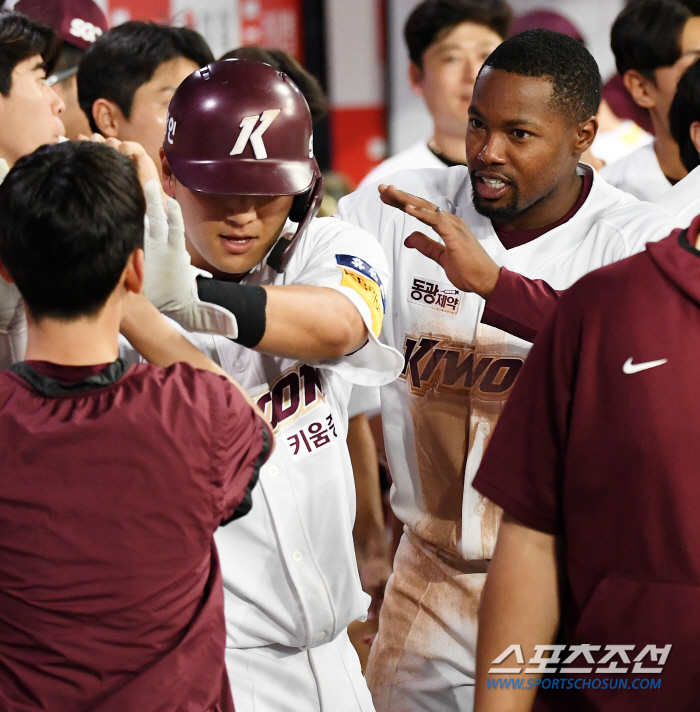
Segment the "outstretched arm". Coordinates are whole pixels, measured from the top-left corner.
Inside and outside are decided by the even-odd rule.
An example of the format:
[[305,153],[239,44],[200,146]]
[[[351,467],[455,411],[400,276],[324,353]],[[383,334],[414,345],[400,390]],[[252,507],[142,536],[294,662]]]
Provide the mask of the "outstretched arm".
[[359,349],[367,342],[368,336],[362,317],[350,299],[334,289],[306,285],[264,286],[267,296],[265,333],[255,349],[264,353],[300,359],[323,359],[340,358]]
[[198,349],[170,324],[167,321],[143,294],[130,294],[120,325],[120,332],[148,362],[165,368],[179,362],[187,363],[195,368],[212,372],[224,377],[236,387],[247,402],[260,417],[264,417],[245,390],[219,366]]
[[200,277],[197,281],[199,298],[206,304],[216,305],[231,314],[237,325],[236,341],[242,345],[264,353],[298,359],[327,359],[340,358],[361,348],[367,340],[367,331],[358,310],[348,298],[335,289],[311,285],[255,286]]
[[[505,514],[501,523],[494,555],[490,565],[480,607],[477,652],[475,703],[474,712],[530,712],[537,687],[528,688],[528,679],[537,677],[525,674],[521,690],[512,685],[507,689],[488,685],[490,680],[498,680],[500,676],[488,675],[493,663],[510,645],[521,645],[525,666],[534,656],[535,645],[549,645],[554,639],[559,625],[559,610],[556,553],[556,537],[530,528]],[[517,679],[517,675],[509,675],[507,679]]]
[[461,218],[446,211],[438,211],[433,203],[402,191],[393,186],[381,185],[379,189],[382,201],[414,217],[433,230],[442,240],[443,244],[418,231],[408,236],[405,241],[406,246],[417,250],[440,265],[452,283],[462,291],[476,293],[487,301],[482,321],[525,340],[533,341],[546,318],[554,311],[560,294],[543,280],[532,280],[503,268],[499,268]]

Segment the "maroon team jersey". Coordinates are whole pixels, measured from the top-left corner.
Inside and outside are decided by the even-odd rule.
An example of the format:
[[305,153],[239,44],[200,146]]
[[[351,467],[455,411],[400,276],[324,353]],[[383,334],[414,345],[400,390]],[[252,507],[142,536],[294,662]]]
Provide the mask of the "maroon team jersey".
[[650,673],[634,674],[635,658],[650,644],[660,649],[672,643],[672,650],[661,669],[648,654],[640,666],[662,680],[659,689],[555,690],[538,696],[534,709],[600,710],[614,712],[700,709],[700,689],[697,684],[697,655],[700,633],[700,253],[693,248],[700,224],[699,216],[686,233],[677,231],[661,242],[648,245],[645,252],[589,274],[563,294],[558,308],[536,341],[496,429],[473,486],[529,527],[562,537],[564,552],[560,643],[600,645],[597,661],[609,645],[632,645],[629,664],[614,657],[624,674],[588,676],[626,678],[630,688],[634,679],[650,678]]
[[179,363],[165,370],[144,363],[129,367],[121,360],[102,366],[70,367],[38,362],[18,364],[0,376],[0,710],[29,710],[117,712],[233,709],[224,663],[225,632],[222,583],[213,536],[216,527],[233,517],[269,451],[270,433],[236,389],[222,377]]

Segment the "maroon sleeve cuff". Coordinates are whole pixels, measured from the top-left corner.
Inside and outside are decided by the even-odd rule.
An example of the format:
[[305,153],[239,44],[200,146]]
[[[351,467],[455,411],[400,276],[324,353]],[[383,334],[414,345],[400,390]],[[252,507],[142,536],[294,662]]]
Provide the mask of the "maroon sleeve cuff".
[[561,528],[553,517],[547,515],[540,511],[536,511],[532,506],[521,501],[504,492],[501,488],[488,479],[488,475],[479,471],[472,484],[475,489],[504,510],[508,514],[532,529],[555,536],[561,533]]
[[546,319],[552,314],[558,302],[561,293],[551,287],[544,280],[531,280],[502,266],[500,274],[493,292],[487,301],[482,318],[483,323],[509,333],[524,340],[533,342]]

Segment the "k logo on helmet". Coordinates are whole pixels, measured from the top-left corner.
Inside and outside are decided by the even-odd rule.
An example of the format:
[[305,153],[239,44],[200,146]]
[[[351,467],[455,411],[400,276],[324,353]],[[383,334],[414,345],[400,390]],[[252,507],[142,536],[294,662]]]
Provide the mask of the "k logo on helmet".
[[[248,142],[250,141],[256,159],[264,159],[268,157],[265,145],[263,139],[263,135],[279,115],[282,111],[279,109],[265,111],[260,115],[247,116],[240,123],[241,132],[230,154],[231,156],[240,155],[242,154]],[[260,124],[255,128],[259,120]]]
[[171,170],[180,184],[192,191],[220,195],[249,195],[294,196],[288,218],[298,226],[292,237],[282,236],[267,257],[267,265],[280,272],[284,270],[297,240],[318,210],[322,197],[322,176],[313,153],[313,136],[311,116],[304,96],[294,82],[285,74],[262,62],[232,59],[215,62],[191,74],[177,89],[171,101],[163,148]]

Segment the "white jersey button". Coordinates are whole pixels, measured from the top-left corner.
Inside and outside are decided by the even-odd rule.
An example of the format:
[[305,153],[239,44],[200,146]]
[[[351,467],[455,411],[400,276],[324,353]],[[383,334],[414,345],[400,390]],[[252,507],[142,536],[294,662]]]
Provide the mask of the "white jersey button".
[[276,465],[272,465],[267,470],[269,474],[270,475],[275,477],[279,475],[279,469]]
[[317,638],[317,642],[321,643],[324,639],[325,640],[326,635],[325,632],[321,632],[318,636]]
[[245,369],[245,367],[244,363],[240,360],[236,360],[233,364],[233,366],[234,370],[238,373],[242,373]]
[[298,562],[302,561],[303,555],[301,551],[297,549],[298,550],[294,550],[292,555],[294,560]]

